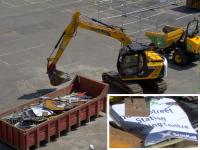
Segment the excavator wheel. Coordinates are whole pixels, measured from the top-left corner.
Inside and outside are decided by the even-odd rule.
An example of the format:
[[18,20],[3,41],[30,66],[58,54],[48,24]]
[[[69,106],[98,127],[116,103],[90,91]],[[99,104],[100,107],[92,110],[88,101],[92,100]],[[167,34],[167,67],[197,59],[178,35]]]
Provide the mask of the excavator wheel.
[[129,89],[129,94],[142,94],[143,93],[143,89],[142,88],[139,84],[135,83],[130,83],[132,84],[127,84],[127,85]]
[[149,81],[149,83],[148,83],[150,88],[152,89],[153,93],[160,94],[165,92],[167,88],[167,82],[165,80],[161,79],[155,79],[157,80]]
[[134,82],[127,83],[127,82],[121,80],[121,78],[120,78],[118,73],[114,71],[109,71],[111,72],[106,72],[102,74],[102,78],[103,82],[109,83],[109,84],[114,86],[120,89],[125,93],[132,94],[139,94],[143,93],[143,91],[142,87],[138,84]]
[[102,78],[103,82],[109,83],[110,81],[110,77],[113,76],[111,77],[116,77],[117,79],[117,73],[114,71],[108,71],[110,72],[105,72],[102,74]]
[[173,53],[173,62],[178,65],[180,66],[184,66],[188,64],[189,60],[188,62],[188,58],[185,53],[182,52],[178,50],[174,50],[176,51]]

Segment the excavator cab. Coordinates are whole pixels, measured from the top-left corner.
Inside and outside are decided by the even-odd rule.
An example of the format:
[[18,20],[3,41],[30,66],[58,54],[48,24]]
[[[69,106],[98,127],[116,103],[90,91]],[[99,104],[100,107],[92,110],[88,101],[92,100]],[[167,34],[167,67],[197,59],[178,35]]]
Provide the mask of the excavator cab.
[[148,47],[139,43],[134,42],[126,47],[121,48],[120,51],[117,64],[118,71],[121,77],[123,78],[127,78],[136,76],[144,70],[147,65],[146,57],[145,52],[148,48]]

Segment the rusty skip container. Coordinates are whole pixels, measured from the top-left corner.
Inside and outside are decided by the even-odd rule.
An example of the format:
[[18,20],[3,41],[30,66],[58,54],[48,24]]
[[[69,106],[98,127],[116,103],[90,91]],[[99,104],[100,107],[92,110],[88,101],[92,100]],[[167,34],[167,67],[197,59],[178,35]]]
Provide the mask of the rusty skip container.
[[187,0],[187,1],[186,5],[191,8],[198,9],[200,10],[200,0]]
[[90,122],[90,117],[97,116],[100,111],[106,112],[106,98],[109,88],[108,84],[93,80],[87,78],[79,75],[77,75],[73,80],[70,85],[66,87],[48,94],[46,96],[54,97],[69,94],[76,90],[77,91],[85,91],[94,98],[91,100],[83,104],[61,114],[40,124],[35,127],[25,130],[18,128],[2,119],[4,116],[23,109],[35,104],[39,103],[39,98],[34,99],[27,103],[15,108],[0,114],[0,141],[1,141],[17,149],[22,150],[29,150],[30,147],[34,147],[36,148],[40,147],[40,142],[43,141],[50,142],[50,138],[53,136],[59,137],[61,131],[69,132],[72,126],[80,127],[82,121]]

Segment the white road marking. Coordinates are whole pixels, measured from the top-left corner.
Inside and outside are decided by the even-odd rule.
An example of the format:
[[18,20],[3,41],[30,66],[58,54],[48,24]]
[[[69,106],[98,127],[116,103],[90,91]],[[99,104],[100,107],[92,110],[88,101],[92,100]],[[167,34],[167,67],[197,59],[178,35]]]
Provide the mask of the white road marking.
[[45,3],[50,1],[52,0],[48,0],[36,1],[26,0],[22,0],[30,4],[34,4]]
[[15,5],[4,0],[1,0],[1,3],[6,5],[10,8],[17,7],[17,5]]
[[43,8],[37,8],[32,11],[34,12],[38,12],[46,10],[46,9],[55,8],[55,6],[51,5],[48,6]]
[[69,2],[61,3],[53,6],[58,7],[65,5],[70,5],[76,3],[82,2],[82,0],[76,0],[78,1]]
[[[138,1],[126,3],[126,6],[132,4],[137,3],[141,1],[144,1],[142,0],[136,0]],[[121,6],[116,6],[115,8],[123,7],[123,5],[119,5]]]
[[169,14],[177,16],[180,16],[180,13],[173,11],[168,11],[168,15]]
[[29,0],[22,0],[25,2],[31,4],[31,1]]
[[[171,5],[172,3],[173,5],[173,2],[169,2],[165,5],[157,4],[158,5],[153,5],[149,7],[144,7],[137,10],[130,12],[125,13],[128,15],[130,15],[136,13],[147,11],[151,10],[152,9],[162,9],[162,7],[167,7]],[[123,16],[123,14],[119,14],[121,15],[115,15],[107,17],[104,17],[100,19],[102,20],[116,18]]]
[[[145,28],[139,31],[134,32],[130,32],[126,34],[131,34],[129,35],[136,33],[144,31],[155,28],[156,27],[148,27],[150,28]],[[163,23],[161,24],[157,26],[159,27],[167,24],[165,23]],[[184,28],[188,27],[187,26],[187,25],[183,27]]]
[[[126,33],[129,34],[131,34],[129,35],[133,34],[144,31],[155,28],[155,26],[153,27],[145,28],[139,31]],[[166,24],[167,23],[163,23],[163,24],[158,25],[158,27]]]
[[39,45],[31,47],[17,51],[11,52],[0,54],[0,57],[6,56],[10,55],[24,52],[34,49],[45,46],[47,44],[39,44]]
[[29,60],[17,63],[16,63],[12,65],[17,66],[29,63],[33,61],[36,61],[42,59],[44,57],[38,57],[32,60]]
[[6,44],[14,42],[25,39],[27,40],[29,37],[23,35],[22,34],[20,38],[18,38],[4,42],[4,44]]
[[70,9],[66,9],[59,11],[63,13],[69,12],[72,13],[74,12]]
[[111,49],[115,50],[116,48],[113,47],[107,44],[105,46]]
[[129,35],[133,34],[144,31],[155,28],[156,27],[148,27],[150,28],[145,28],[139,31],[131,32],[127,33],[128,35],[131,34]]
[[5,61],[4,61],[0,59],[0,62],[9,66],[11,65]]
[[194,14],[190,14],[186,15],[176,18],[176,20],[180,20],[181,19],[192,15]]
[[51,8],[55,8],[66,5],[71,5],[72,4],[81,2],[83,0],[78,0],[76,1],[70,2],[60,3],[62,4],[52,5],[50,4],[49,6],[42,8],[37,8],[26,12],[18,13],[12,13],[0,16],[0,18],[4,18],[8,17],[15,16],[23,15],[31,13],[43,11]]
[[15,66],[26,64],[31,62],[31,60],[28,60],[23,62],[12,64]]
[[[165,12],[159,12],[161,13],[154,14],[154,15],[143,18],[141,16],[141,20],[146,20],[152,17],[154,17],[164,13],[167,13]],[[138,20],[137,21],[129,22],[122,25],[127,25],[139,22]],[[136,16],[134,16],[138,18],[140,17]]]

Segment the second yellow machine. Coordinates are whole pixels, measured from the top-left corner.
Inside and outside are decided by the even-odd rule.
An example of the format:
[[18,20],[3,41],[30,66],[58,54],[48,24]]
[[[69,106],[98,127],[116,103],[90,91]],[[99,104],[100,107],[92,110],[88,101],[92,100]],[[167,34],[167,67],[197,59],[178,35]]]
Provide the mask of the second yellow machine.
[[156,52],[151,49],[151,48],[140,43],[134,42],[129,36],[124,33],[122,28],[106,24],[96,19],[87,17],[91,21],[86,21],[80,18],[80,12],[75,12],[72,17],[71,21],[64,31],[51,54],[48,58],[47,71],[51,84],[55,86],[59,85],[69,80],[69,75],[63,72],[56,69],[56,65],[62,54],[72,38],[75,34],[78,27],[99,33],[115,39],[121,42],[122,46],[119,52],[119,55],[117,61],[117,68],[118,72],[112,71],[103,73],[102,76],[103,81],[108,83],[113,86],[117,87],[123,91],[123,93],[143,93],[143,89],[147,87],[151,89],[153,93],[163,93],[167,88],[167,84],[163,79],[167,74],[167,63],[166,59]]
[[172,54],[172,59],[174,63],[181,66],[185,66],[191,62],[198,61],[200,57],[200,43],[199,28],[199,23],[198,19],[194,19],[188,23],[187,28],[185,29],[181,27],[167,26],[163,27],[163,32],[146,32],[145,34],[150,40],[158,49],[158,50],[167,55]]

